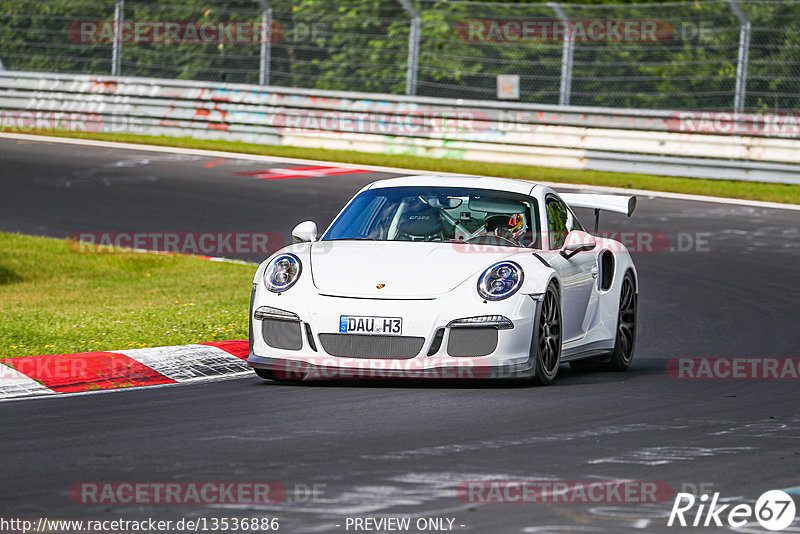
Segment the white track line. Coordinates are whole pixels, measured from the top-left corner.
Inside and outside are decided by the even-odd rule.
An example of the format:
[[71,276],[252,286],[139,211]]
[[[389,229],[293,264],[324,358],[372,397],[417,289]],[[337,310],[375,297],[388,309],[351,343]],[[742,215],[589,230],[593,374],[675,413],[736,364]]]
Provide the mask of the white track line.
[[[302,159],[231,152],[126,143],[99,141],[85,139],[11,133],[0,133],[0,138],[15,139],[27,141],[46,142],[108,148],[203,156],[277,163],[328,165],[350,168],[365,169],[370,171],[405,174],[420,174],[428,172],[420,169],[407,169],[391,167],[352,164],[319,160]],[[800,211],[800,205],[730,198],[611,187],[604,186],[586,185],[530,180],[530,181],[558,188],[629,194],[637,194],[652,197],[768,208]],[[464,176],[464,173],[430,172],[433,174],[452,176]]]
[[[216,382],[234,379],[252,378],[256,376],[251,369],[247,371],[233,373],[225,375],[211,376],[187,381],[134,387],[128,387],[64,393],[56,393],[48,389],[42,394],[22,396],[4,397],[0,397],[0,403],[19,401],[26,401],[44,399],[61,399],[79,396],[110,394],[126,391],[137,391],[179,387],[183,385],[201,383]],[[259,379],[260,383],[264,381]]]
[[[180,383],[218,380],[227,377],[253,376],[252,371],[242,359],[217,346],[198,344],[184,345],[110,351],[146,366],[163,376]],[[0,363],[0,402],[17,398],[36,398],[40,396],[58,397],[71,396],[83,393],[94,393],[98,391],[120,391],[145,387],[149,388],[175,384],[143,384],[133,387],[101,388],[95,391],[73,392],[61,392],[49,388],[34,378],[42,373],[33,373],[29,376],[7,365]],[[93,377],[76,374],[73,378],[78,382],[86,381],[91,382]],[[95,382],[101,383],[108,377],[98,375]],[[65,354],[65,358],[82,356],[72,354]],[[115,371],[109,370],[111,377]]]

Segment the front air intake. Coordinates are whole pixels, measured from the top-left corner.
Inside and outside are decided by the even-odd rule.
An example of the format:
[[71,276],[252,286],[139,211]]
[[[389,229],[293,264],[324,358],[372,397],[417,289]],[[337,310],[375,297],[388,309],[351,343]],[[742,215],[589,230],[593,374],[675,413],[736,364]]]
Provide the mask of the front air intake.
[[495,327],[460,327],[456,328],[451,328],[447,345],[447,352],[449,356],[456,357],[479,357],[486,356],[494,352],[498,344],[498,329]]
[[318,335],[322,348],[330,355],[339,357],[371,359],[409,359],[414,357],[419,353],[423,346],[425,338],[421,337],[377,335],[339,334],[323,333]]
[[302,347],[302,338],[301,323],[299,322],[271,319],[266,319],[262,321],[262,333],[265,343],[272,348],[287,350],[300,350]]

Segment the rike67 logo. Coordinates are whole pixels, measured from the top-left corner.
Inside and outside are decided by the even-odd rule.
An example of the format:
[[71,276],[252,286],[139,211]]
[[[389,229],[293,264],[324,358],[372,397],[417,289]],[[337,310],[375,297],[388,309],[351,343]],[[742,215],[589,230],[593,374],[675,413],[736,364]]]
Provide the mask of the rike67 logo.
[[791,496],[782,490],[771,490],[762,494],[757,500],[754,506],[747,504],[719,504],[719,493],[715,492],[709,501],[709,494],[703,494],[698,498],[690,493],[677,493],[668,521],[667,526],[693,527],[726,526],[740,529],[755,520],[765,529],[772,531],[780,531],[786,529],[795,519],[796,506]]

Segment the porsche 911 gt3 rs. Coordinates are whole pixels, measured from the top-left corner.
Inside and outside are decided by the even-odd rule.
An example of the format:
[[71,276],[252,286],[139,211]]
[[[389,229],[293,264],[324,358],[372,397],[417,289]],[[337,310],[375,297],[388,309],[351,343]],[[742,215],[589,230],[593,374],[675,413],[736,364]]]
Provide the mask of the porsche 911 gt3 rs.
[[509,179],[470,177],[412,176],[383,180],[367,185],[352,198],[320,238],[315,223],[306,220],[291,232],[297,242],[279,251],[258,266],[251,291],[249,364],[261,378],[287,381],[313,377],[528,377],[546,385],[554,380],[562,362],[577,365],[591,359],[616,370],[629,368],[635,348],[638,283],[636,269],[624,244],[587,233],[572,211],[576,207],[615,211],[631,216],[637,200],[633,196],[559,194],[544,185]]

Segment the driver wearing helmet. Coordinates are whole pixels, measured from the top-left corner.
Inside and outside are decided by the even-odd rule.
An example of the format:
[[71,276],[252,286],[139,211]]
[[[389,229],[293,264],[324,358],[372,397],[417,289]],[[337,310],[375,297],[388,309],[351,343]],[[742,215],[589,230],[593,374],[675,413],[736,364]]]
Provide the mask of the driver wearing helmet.
[[525,221],[523,213],[510,215],[495,215],[488,217],[485,222],[485,230],[500,238],[504,239],[513,243],[517,246],[521,246],[520,241],[523,237],[525,233]]

